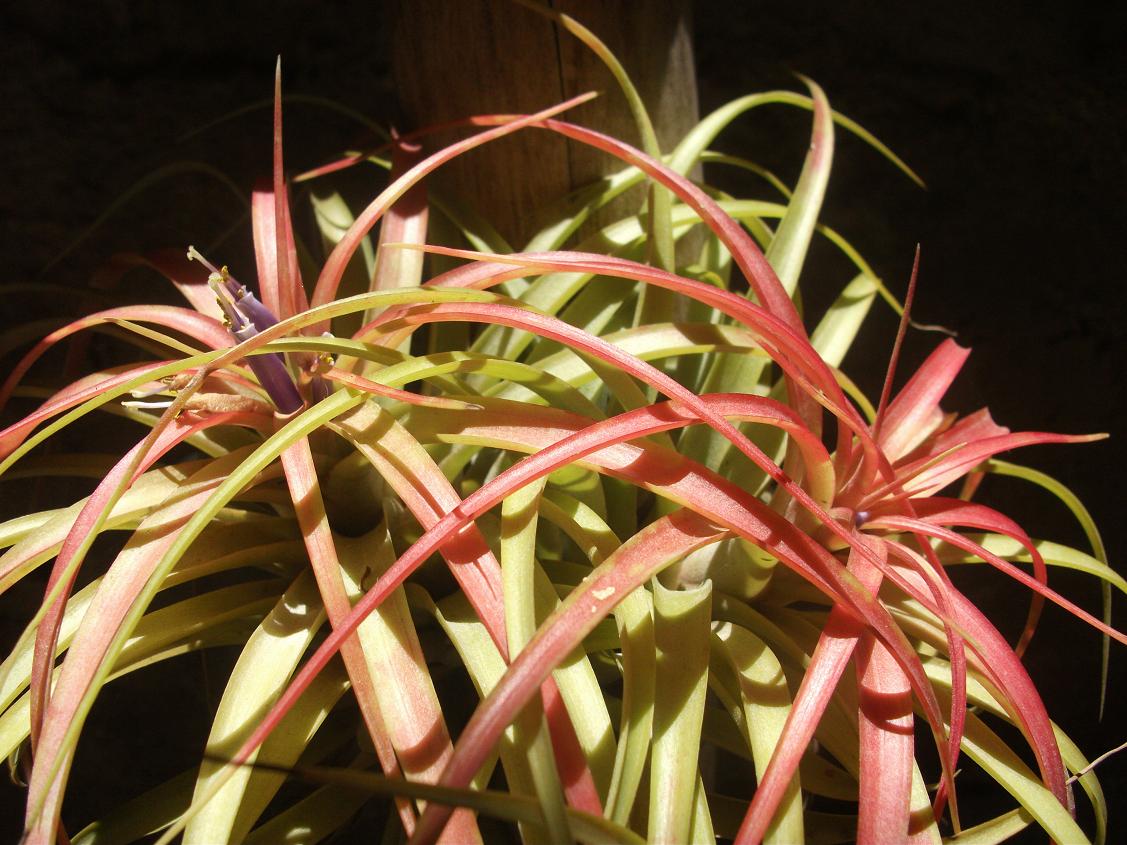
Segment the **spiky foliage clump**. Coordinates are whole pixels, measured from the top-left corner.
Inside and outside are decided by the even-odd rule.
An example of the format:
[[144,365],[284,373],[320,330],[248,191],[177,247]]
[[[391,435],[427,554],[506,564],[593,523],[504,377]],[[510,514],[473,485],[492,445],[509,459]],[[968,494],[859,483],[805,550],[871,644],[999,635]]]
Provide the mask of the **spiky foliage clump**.
[[[663,158],[626,76],[589,32],[560,18],[613,65],[640,123],[646,151],[557,117],[584,97],[531,115],[468,118],[468,138],[424,157],[409,137],[321,169],[314,176],[372,162],[391,168],[389,186],[355,217],[340,200],[316,200],[324,261],[294,229],[282,159],[280,88],[276,89],[273,180],[251,198],[258,285],[245,286],[197,251],[141,259],[173,281],[193,308],[129,304],[87,316],[48,335],[13,367],[0,399],[44,396],[26,377],[48,348],[84,330],[111,326],[156,355],[84,375],[0,432],[0,472],[58,473],[68,458],[35,451],[57,433],[108,411],[142,432],[133,449],[69,464],[100,467],[94,491],[69,507],[26,514],[1,525],[0,590],[51,564],[46,595],[1,671],[0,747],[28,772],[27,843],[54,842],[76,748],[91,706],[113,678],[190,651],[240,647],[196,768],[83,828],[74,843],[126,842],[158,830],[192,843],[318,841],[344,826],[368,802],[384,801],[383,825],[418,842],[488,840],[487,817],[510,821],[525,841],[940,841],[942,823],[975,842],[998,841],[1035,822],[1059,841],[1081,841],[1069,773],[1079,773],[1102,841],[1106,813],[1098,783],[1081,753],[1051,721],[1020,659],[1048,598],[1121,643],[1126,637],[1048,588],[1046,566],[1078,568],[1123,591],[1080,504],[1059,483],[994,457],[1020,445],[1085,441],[1090,437],[1008,432],[983,410],[960,417],[939,407],[968,352],[946,339],[897,392],[890,374],[872,403],[839,368],[878,295],[901,307],[850,245],[817,222],[832,157],[835,121],[897,160],[858,126],[833,113],[820,89],[752,95],[718,109]],[[518,131],[552,131],[620,159],[620,173],[559,203],[554,223],[515,252],[462,206],[452,217],[461,245],[427,244],[427,219],[452,207],[427,200],[425,176],[466,150]],[[721,129],[749,109],[775,102],[812,110],[812,140],[798,183],[770,201],[736,199],[688,178],[699,161],[751,164],[709,151]],[[972,496],[984,472],[1019,475],[1061,496],[1085,523],[1094,554],[1039,540]],[[1015,646],[949,580],[948,566],[986,562],[1029,590],[1029,618]],[[795,303],[806,251],[819,231],[846,252],[858,271],[810,332]],[[993,819],[958,819],[954,772],[969,759],[1013,796],[1013,807]],[[643,209],[575,245],[576,233],[593,212],[643,180],[651,186]],[[75,588],[95,540],[119,537],[109,566]],[[287,776],[315,784],[304,796],[276,797]],[[339,298],[343,280],[360,275],[368,292]],[[694,232],[693,256],[678,266],[676,246]],[[1026,747],[1012,747],[993,728],[1016,727]],[[464,701],[480,699],[463,725]]]

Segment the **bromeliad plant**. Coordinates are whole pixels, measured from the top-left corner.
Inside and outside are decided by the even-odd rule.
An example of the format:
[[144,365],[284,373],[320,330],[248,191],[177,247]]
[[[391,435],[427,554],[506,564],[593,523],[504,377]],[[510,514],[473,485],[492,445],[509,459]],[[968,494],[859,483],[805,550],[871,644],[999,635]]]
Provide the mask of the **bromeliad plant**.
[[[92,493],[68,507],[24,514],[1,525],[0,587],[7,589],[49,563],[46,595],[1,669],[0,745],[27,776],[26,843],[55,842],[76,747],[92,705],[113,678],[194,651],[239,646],[197,766],[80,829],[73,843],[129,842],[157,831],[190,843],[323,841],[371,802],[389,840],[472,842],[496,838],[500,818],[526,842],[884,842],[999,841],[1036,822],[1059,842],[1083,841],[1072,788],[1077,778],[1095,812],[1094,840],[1104,841],[1106,806],[1087,759],[1051,721],[1020,659],[1047,598],[1121,643],[1126,637],[1048,587],[1048,566],[1082,570],[1123,591],[1082,505],[1058,482],[995,457],[1020,445],[1091,441],[1092,437],[1009,432],[982,410],[959,418],[939,406],[969,351],[945,339],[899,391],[892,389],[907,307],[881,395],[873,405],[839,368],[877,295],[900,307],[855,250],[817,220],[830,169],[836,122],[898,161],[859,127],[831,111],[821,90],[750,95],[717,110],[663,157],[630,80],[592,34],[561,16],[615,70],[640,125],[646,151],[558,117],[584,97],[530,115],[470,117],[466,139],[424,157],[409,135],[378,151],[352,155],[307,176],[373,163],[391,168],[389,186],[354,218],[335,194],[313,199],[325,261],[294,230],[282,158],[280,81],[275,92],[273,181],[251,196],[258,285],[249,287],[196,251],[142,259],[173,282],[193,308],[132,304],[98,312],[48,334],[12,368],[0,398],[46,398],[0,434],[0,470],[10,479],[63,472],[99,477]],[[466,150],[518,131],[554,132],[620,159],[621,172],[562,201],[555,222],[515,252],[464,207],[427,194],[426,175]],[[688,177],[701,161],[755,169],[754,164],[709,150],[719,132],[746,110],[777,102],[813,111],[812,143],[793,193],[768,173],[775,201],[736,199]],[[1086,527],[1092,554],[1035,538],[972,496],[988,472],[1019,476],[1063,498]],[[43,390],[26,378],[51,345],[93,328],[110,328],[155,355]],[[986,562],[1029,590],[1029,617],[1015,646],[949,580],[949,566]],[[809,333],[796,301],[806,250],[819,231],[853,259],[859,271]],[[38,446],[101,413],[139,430],[136,445],[119,456],[39,455]],[[957,770],[975,764],[1013,798],[995,819],[959,818]],[[650,185],[645,209],[568,246],[592,213],[643,180]],[[95,540],[120,537],[109,565],[77,588]],[[427,243],[430,214],[459,231],[460,247]],[[287,777],[313,784],[305,794],[278,791]],[[367,292],[338,297],[359,275]],[[699,232],[692,256],[673,258]]]

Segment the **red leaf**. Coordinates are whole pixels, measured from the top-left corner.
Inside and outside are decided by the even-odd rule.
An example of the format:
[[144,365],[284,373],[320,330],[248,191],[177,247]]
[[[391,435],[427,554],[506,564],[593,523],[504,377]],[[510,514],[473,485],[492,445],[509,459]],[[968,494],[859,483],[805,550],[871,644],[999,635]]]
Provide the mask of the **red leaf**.
[[928,357],[888,407],[880,425],[877,441],[887,458],[893,463],[913,450],[938,428],[943,418],[939,402],[960,370],[970,351],[948,338]]
[[433,154],[410,169],[381,192],[357,218],[326,260],[316,284],[311,302],[315,306],[327,303],[334,299],[345,267],[359,246],[362,239],[390,207],[423,177],[447,161],[471,149],[514,132],[545,118],[559,113],[589,100],[594,94],[584,94],[537,113],[525,116],[451,145]]
[[0,432],[0,457],[6,457],[18,448],[36,426],[53,416],[136,379],[145,373],[154,371],[173,362],[169,361],[160,361],[131,368],[110,376],[99,373],[85,377],[61,389],[34,411]]
[[[1037,548],[1025,531],[1015,522],[1003,514],[985,506],[956,499],[930,497],[915,503],[916,516],[927,522],[948,527],[962,527],[994,532],[1012,538],[1021,544],[1030,554],[1036,580],[1047,587],[1048,573],[1044,560]],[[1023,631],[1015,650],[1019,657],[1023,654],[1034,632],[1043,607],[1044,597],[1036,590],[1032,596],[1031,605]]]
[[191,310],[174,306],[150,305],[117,307],[94,313],[61,327],[45,337],[26,353],[10,372],[0,388],[0,410],[4,407],[12,392],[29,369],[51,346],[78,332],[96,325],[122,320],[151,323],[182,333],[199,341],[211,349],[219,349],[231,345],[231,337],[222,324],[212,318]]
[[[61,579],[66,578],[58,595],[51,603],[37,629],[30,685],[30,734],[34,750],[42,724],[43,711],[49,700],[49,681],[54,662],[58,633],[63,620],[66,605],[83,561],[82,547],[122,485],[129,486],[171,449],[195,433],[217,425],[249,425],[260,428],[268,421],[260,416],[238,413],[222,413],[195,420],[177,418],[161,431],[156,440],[146,450],[144,440],[128,451],[102,479],[77,516],[56,558],[49,576],[46,591],[48,597]],[[133,471],[129,479],[124,476],[132,467]]]
[[860,688],[859,717],[860,761],[857,842],[905,841],[908,837],[910,817],[912,776],[915,758],[911,688],[906,676],[892,657],[870,634],[861,638],[857,656],[857,669]]
[[[296,675],[286,691],[235,756],[232,763],[241,763],[265,738],[359,622],[433,552],[466,529],[475,518],[517,488],[564,465],[578,461],[685,502],[707,520],[736,532],[768,551],[822,588],[853,618],[873,632],[889,648],[910,679],[942,751],[941,718],[936,698],[916,655],[883,606],[823,548],[753,496],[680,455],[651,445],[637,446],[623,442],[644,434],[651,422],[641,410],[633,412],[626,426],[620,417],[597,422],[559,441],[546,440],[543,425],[529,426],[527,447],[539,450],[475,491],[454,511],[445,515],[391,566],[355,607],[346,624],[331,634]],[[437,409],[426,416],[431,419],[444,413]],[[532,652],[524,650],[518,660]]]

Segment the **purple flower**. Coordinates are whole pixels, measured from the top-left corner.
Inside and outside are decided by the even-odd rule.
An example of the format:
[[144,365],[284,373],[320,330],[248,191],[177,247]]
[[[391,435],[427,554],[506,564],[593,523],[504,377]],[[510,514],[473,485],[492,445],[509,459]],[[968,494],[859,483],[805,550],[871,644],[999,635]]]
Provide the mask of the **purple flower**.
[[[230,277],[225,266],[219,270],[213,271],[208,281],[225,316],[229,330],[237,341],[242,342],[277,323],[278,319],[243,286]],[[277,352],[248,356],[248,364],[262,386],[266,391],[280,413],[287,415],[299,410],[304,403],[290,374],[282,355]]]

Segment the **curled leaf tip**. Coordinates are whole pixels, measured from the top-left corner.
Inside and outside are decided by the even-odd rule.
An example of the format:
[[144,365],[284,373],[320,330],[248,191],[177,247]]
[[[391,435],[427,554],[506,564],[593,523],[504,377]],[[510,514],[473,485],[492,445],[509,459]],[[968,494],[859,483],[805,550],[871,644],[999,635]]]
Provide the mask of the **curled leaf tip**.
[[958,332],[955,330],[939,324],[931,324],[921,323],[914,320],[909,320],[909,324],[912,328],[921,331],[942,333],[956,340],[959,337]]

